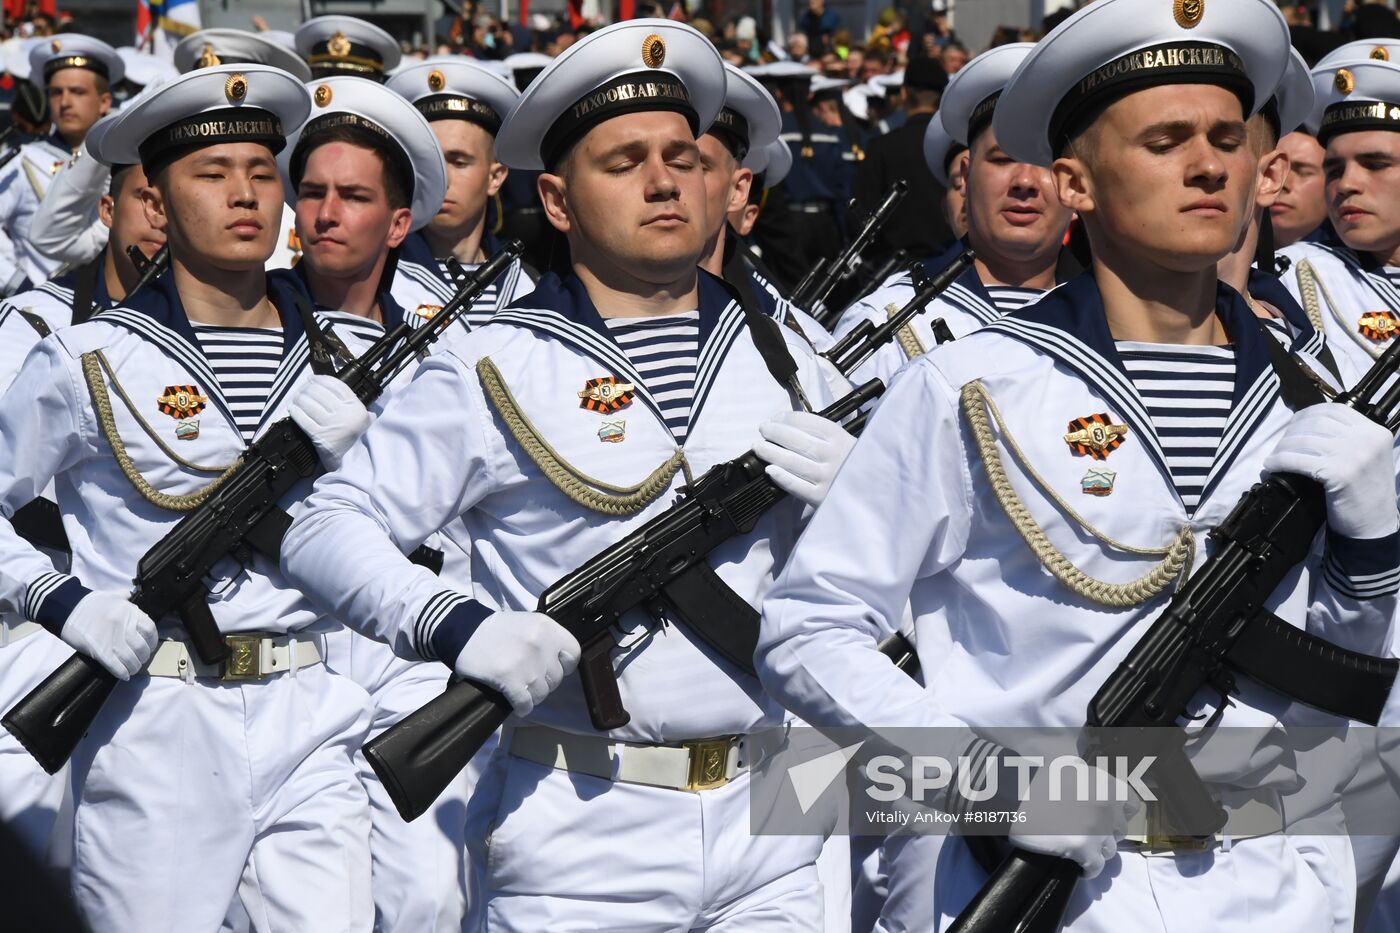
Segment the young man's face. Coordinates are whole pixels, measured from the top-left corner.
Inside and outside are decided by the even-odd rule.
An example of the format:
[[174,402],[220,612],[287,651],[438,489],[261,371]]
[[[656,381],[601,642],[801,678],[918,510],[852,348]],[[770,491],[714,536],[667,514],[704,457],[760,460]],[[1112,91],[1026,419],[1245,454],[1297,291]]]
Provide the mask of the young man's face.
[[1390,254],[1400,248],[1400,144],[1400,133],[1380,130],[1340,134],[1328,140],[1324,162],[1325,190],[1328,213],[1337,232],[1348,247],[1361,252]]
[[261,271],[278,243],[284,191],[274,157],[267,145],[242,141],[211,146],[186,154],[159,173],[153,186],[142,191],[148,221],[172,242],[172,252],[187,265],[200,265],[227,271]]
[[1073,213],[1055,197],[1054,179],[1049,169],[1014,161],[998,144],[993,130],[987,127],[974,139],[963,177],[967,226],[974,245],[979,251],[1014,259],[1026,259],[1047,254],[1057,254]]
[[117,262],[125,262],[127,248],[135,244],[147,258],[153,257],[165,243],[165,233],[152,226],[143,207],[142,191],[149,186],[146,176],[140,164],[123,169],[116,191],[99,199],[99,215],[103,223],[110,228],[109,248],[117,254]]
[[79,145],[92,125],[109,111],[112,100],[110,93],[99,90],[99,76],[86,68],[70,68],[59,69],[47,81],[47,93],[54,127],[70,145]]
[[706,195],[706,215],[709,221],[706,240],[713,238],[723,227],[731,211],[742,210],[748,199],[749,189],[752,182],[752,172],[739,166],[727,148],[711,134],[703,134],[698,142]]
[[465,236],[484,215],[488,200],[498,192],[508,173],[506,167],[495,159],[493,138],[482,126],[464,120],[447,119],[433,121],[431,125],[445,157],[448,186],[441,209],[429,224],[429,229],[444,235]]
[[1290,171],[1279,196],[1270,210],[1276,245],[1281,248],[1299,240],[1319,227],[1327,217],[1327,203],[1326,185],[1322,167],[1325,151],[1313,136],[1303,132],[1294,132],[1287,135],[1280,141],[1279,148],[1290,157]]
[[330,278],[360,280],[370,277],[391,248],[401,244],[412,222],[409,208],[390,206],[383,182],[385,167],[378,152],[340,140],[316,146],[308,155],[298,189],[295,209],[297,230],[302,244],[302,260],[313,274]]
[[1098,229],[1095,250],[1101,247],[1179,272],[1198,272],[1213,266],[1236,246],[1244,224],[1251,220],[1258,166],[1255,150],[1250,146],[1240,101],[1231,91],[1213,85],[1166,85],[1133,93],[1111,104],[1094,124],[1054,166],[1061,201],[1083,214],[1091,231]]
[[648,282],[672,282],[687,273],[699,260],[710,228],[699,148],[684,117],[674,112],[648,111],[616,116],[591,129],[567,155],[560,174],[544,173],[538,184],[549,222],[568,236],[574,259],[587,258]]

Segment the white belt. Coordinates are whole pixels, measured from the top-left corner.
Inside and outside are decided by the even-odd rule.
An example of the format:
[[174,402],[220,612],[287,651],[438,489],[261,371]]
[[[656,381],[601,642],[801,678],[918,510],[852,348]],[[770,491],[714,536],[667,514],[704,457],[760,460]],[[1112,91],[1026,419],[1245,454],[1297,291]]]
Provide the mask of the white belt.
[[[1218,843],[1236,841],[1274,834],[1282,831],[1284,823],[1282,799],[1274,789],[1242,789],[1214,788],[1213,792],[1227,813],[1227,824],[1223,831],[1212,836],[1175,836],[1161,832],[1153,825],[1161,814],[1154,802],[1146,802],[1129,822],[1125,842],[1135,846],[1138,853],[1147,856],[1167,856],[1208,850]],[[1240,827],[1240,831],[1231,831],[1231,824]]]
[[0,621],[0,648],[20,640],[41,630],[42,626],[38,622],[26,621],[12,621],[7,619]]
[[620,783],[628,783],[695,792],[724,786],[753,765],[744,755],[747,736],[728,736],[663,745],[640,744],[616,741],[600,736],[585,736],[541,726],[524,726],[507,729],[501,746],[511,755],[546,766],[594,776]]
[[321,635],[276,635],[252,632],[224,636],[232,654],[224,664],[206,664],[198,658],[183,640],[162,640],[144,671],[151,676],[181,678],[188,680],[195,678],[215,678],[227,682],[238,682],[263,680],[275,675],[321,663],[324,658]]

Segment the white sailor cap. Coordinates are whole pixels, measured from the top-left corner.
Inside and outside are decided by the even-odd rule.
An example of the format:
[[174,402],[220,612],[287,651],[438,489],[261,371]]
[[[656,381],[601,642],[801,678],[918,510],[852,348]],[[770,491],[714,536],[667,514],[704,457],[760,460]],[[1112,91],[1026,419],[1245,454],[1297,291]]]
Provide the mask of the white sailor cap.
[[1366,58],[1317,68],[1311,71],[1316,100],[1311,123],[1319,129],[1316,134],[1319,142],[1325,146],[1330,137],[1349,132],[1379,130],[1400,131],[1400,65],[1380,60]]
[[1330,52],[1318,61],[1316,68],[1325,68],[1341,62],[1369,59],[1394,62],[1400,65],[1400,42],[1382,39],[1363,39],[1345,43]]
[[1178,84],[1207,84],[1225,87],[1239,96],[1246,115],[1252,115],[1267,101],[1282,80],[1288,62],[1289,30],[1274,0],[1098,0],[1072,15],[1037,43],[1008,84],[996,108],[994,127],[1000,146],[1019,161],[1048,166],[1071,136],[1112,101],[1128,94],[1154,86]]
[[108,164],[143,164],[149,172],[193,150],[224,143],[251,142],[264,144],[275,154],[282,150],[286,142],[284,127],[300,126],[312,106],[306,86],[284,71],[264,64],[216,65],[185,74],[147,94],[137,95],[118,113],[100,140],[100,151],[93,154]]
[[954,139],[944,126],[941,109],[929,122],[923,138],[923,153],[926,164],[939,183],[946,188],[950,186],[949,168],[954,157],[968,147]]
[[891,73],[879,74],[872,76],[868,83],[880,89],[886,94],[892,93],[903,86],[904,80],[904,70]]
[[293,50],[263,34],[228,28],[210,28],[200,30],[187,36],[178,43],[173,52],[173,63],[181,73],[222,64],[237,64],[258,63],[280,68],[304,83],[312,78],[310,66]]
[[781,114],[773,97],[758,81],[731,64],[724,63],[726,86],[724,105],[707,132],[719,139],[738,161],[748,167],[746,159],[750,152],[762,149],[778,137],[781,130]]
[[1282,80],[1263,110],[1265,117],[1272,122],[1279,138],[1301,128],[1312,134],[1316,129],[1310,120],[1315,109],[1315,93],[1309,68],[1305,60],[1297,50],[1290,47],[1289,63]]
[[99,39],[76,33],[60,33],[46,38],[32,47],[29,54],[30,71],[29,80],[40,88],[45,87],[49,78],[57,71],[68,68],[79,68],[93,71],[113,85],[121,81],[125,72],[125,65],[115,49]]
[[724,103],[726,80],[722,60],[710,40],[692,27],[667,19],[636,19],[609,25],[570,46],[528,87],[507,118],[497,138],[497,154],[504,163],[518,169],[547,169],[590,129],[611,118],[630,112],[662,110],[683,114],[697,137],[708,129]]
[[408,100],[388,87],[366,82],[356,76],[342,75],[312,81],[309,87],[313,104],[308,118],[287,136],[287,146],[278,156],[288,204],[294,204],[306,162],[318,139],[328,131],[347,129],[384,143],[393,164],[388,168],[411,183],[412,230],[425,226],[440,210],[447,188],[446,166],[438,141],[426,118]]
[[388,89],[407,99],[429,121],[444,119],[461,119],[478,124],[494,136],[499,131],[504,119],[521,96],[512,83],[498,74],[463,56],[440,56],[403,68],[387,82]]
[[811,80],[809,92],[810,98],[814,101],[826,97],[837,99],[844,93],[844,89],[851,85],[851,81],[847,79],[837,79],[818,73]]
[[747,70],[750,74],[761,79],[778,80],[809,79],[819,76],[820,72],[814,67],[790,60],[783,60],[770,63],[766,65],[754,66]]
[[1034,43],[1011,43],[993,48],[976,56],[953,75],[943,94],[939,108],[943,130],[962,146],[970,146],[971,140],[990,125],[998,102],[1009,81],[1034,47]]
[[793,158],[791,150],[787,143],[779,139],[769,144],[762,150],[766,161],[762,169],[750,167],[756,174],[762,170],[764,190],[773,188],[781,184],[790,171],[793,163]]
[[314,76],[351,75],[382,81],[386,73],[398,66],[402,54],[398,42],[381,28],[357,17],[341,15],[326,15],[307,20],[295,33],[296,50],[310,64]]
[[502,63],[509,71],[517,89],[523,92],[554,59],[550,56],[537,52],[521,52],[512,54],[503,59]]
[[123,46],[116,50],[125,65],[125,80],[143,87],[153,83],[157,84],[172,80],[180,73],[170,62],[129,46]]
[[3,49],[3,58],[5,71],[19,81],[28,81],[31,72],[29,56],[33,48],[44,41],[44,37],[35,37],[23,38],[13,37],[0,44],[0,49]]
[[869,118],[869,103],[872,98],[884,98],[883,89],[867,83],[853,86],[843,91],[842,96],[843,104],[850,113],[858,119],[865,120]]

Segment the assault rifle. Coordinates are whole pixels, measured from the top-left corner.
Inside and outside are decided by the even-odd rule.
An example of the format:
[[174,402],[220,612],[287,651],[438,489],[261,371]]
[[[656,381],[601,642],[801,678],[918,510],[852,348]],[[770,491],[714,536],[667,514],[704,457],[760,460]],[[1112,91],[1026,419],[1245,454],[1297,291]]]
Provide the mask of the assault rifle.
[[[1331,713],[1374,725],[1390,693],[1400,662],[1351,652],[1292,626],[1270,613],[1263,605],[1289,572],[1306,558],[1326,518],[1325,492],[1314,480],[1295,474],[1274,474],[1250,489],[1211,535],[1217,549],[1174,595],[1170,604],[1092,699],[1087,718],[1095,755],[1156,756],[1149,784],[1161,804],[1168,833],[1195,836],[1220,830],[1227,818],[1185,755],[1186,733],[1175,724],[1197,692],[1210,688],[1227,701],[1242,674],[1300,702]],[[951,928],[952,933],[1056,933],[1080,873],[1074,861],[1013,849]],[[1400,382],[1372,405],[1372,399],[1400,368],[1400,341],[1396,341],[1351,391],[1335,398],[1394,431],[1400,424],[1392,412],[1400,401]]]
[[825,304],[833,291],[840,282],[854,273],[861,263],[861,255],[891,218],[895,209],[908,192],[908,182],[901,179],[896,181],[884,199],[869,216],[851,243],[837,256],[821,261],[805,276],[790,296],[792,304],[812,314],[824,327],[831,328],[841,309],[827,308]]
[[[187,515],[140,559],[131,601],[155,621],[171,614],[178,615],[200,660],[209,665],[226,663],[231,653],[207,604],[209,593],[203,581],[226,556],[246,564],[255,552],[275,560],[291,519],[276,504],[295,484],[320,472],[321,464],[309,437],[288,417],[276,422],[247,449],[234,472],[203,504]],[[25,697],[0,722],[49,773],[55,773],[66,762],[118,681],[94,660],[77,653]],[[523,250],[519,241],[512,241],[473,274],[444,309],[414,330],[405,322],[387,333],[337,375],[366,405],[377,399],[400,371],[446,330]]]
[[[582,649],[578,670],[592,725],[603,732],[628,723],[610,656],[617,643],[613,628],[625,612],[642,608],[658,619],[667,611],[738,669],[752,675],[759,623],[758,613],[720,579],[707,562],[708,555],[723,543],[751,531],[764,513],[787,496],[766,474],[766,464],[753,452],[715,466],[687,489],[685,498],[546,589],[536,607],[576,637]],[[405,821],[422,815],[512,711],[508,702],[490,686],[466,679],[454,679],[445,692],[364,746],[365,755]],[[857,366],[960,274],[965,265],[957,262],[936,277],[891,321],[843,340],[842,353]],[[880,380],[872,380],[818,414],[839,422],[885,390]],[[881,647],[907,671],[918,661],[908,642],[896,634]],[[852,422],[846,428],[856,434],[864,422]]]
[[170,253],[168,244],[162,246],[152,257],[147,258],[137,245],[128,245],[126,253],[139,275],[138,280],[121,301],[125,302],[160,276],[169,267]]

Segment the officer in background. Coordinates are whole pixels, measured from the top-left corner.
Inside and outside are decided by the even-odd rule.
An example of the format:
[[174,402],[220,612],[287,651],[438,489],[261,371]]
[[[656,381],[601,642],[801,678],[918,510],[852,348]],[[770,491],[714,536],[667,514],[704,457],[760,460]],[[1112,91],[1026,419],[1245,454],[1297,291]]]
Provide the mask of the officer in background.
[[30,52],[30,81],[46,91],[54,130],[47,138],[25,144],[18,155],[0,173],[0,228],[14,250],[14,260],[0,259],[0,294],[8,295],[46,280],[61,264],[38,250],[31,239],[32,220],[55,175],[78,154],[89,129],[112,108],[111,85],[122,79],[125,65],[115,50],[102,41],[81,35],[64,33],[34,45]]
[[857,164],[853,194],[858,213],[873,211],[897,180],[904,179],[909,185],[908,194],[873,242],[869,255],[882,258],[899,249],[905,250],[912,259],[925,259],[942,253],[956,238],[941,214],[930,214],[927,206],[943,203],[947,188],[935,178],[924,159],[923,145],[928,126],[938,108],[949,79],[940,62],[920,56],[910,61],[904,72],[901,94],[907,119],[901,126],[882,136],[872,137],[865,146],[865,159]]

